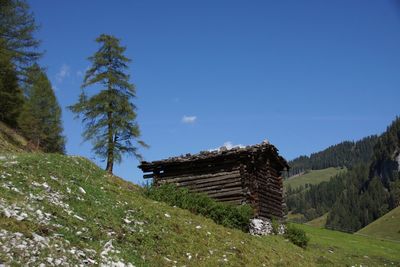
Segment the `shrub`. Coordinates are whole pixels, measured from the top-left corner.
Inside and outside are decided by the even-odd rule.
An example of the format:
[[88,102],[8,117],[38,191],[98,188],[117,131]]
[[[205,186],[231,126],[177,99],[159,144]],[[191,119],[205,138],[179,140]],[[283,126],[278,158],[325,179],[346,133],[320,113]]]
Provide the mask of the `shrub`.
[[195,214],[199,214],[203,216],[211,219],[218,224],[232,228],[236,228],[244,231],[248,231],[249,220],[252,218],[253,214],[252,208],[248,205],[242,205],[238,206],[217,202],[209,197],[205,194],[195,193],[191,193],[187,188],[178,188],[174,185],[170,184],[166,184],[158,187],[150,186],[145,187],[144,194],[153,200],[165,202],[172,206],[176,206],[190,211]]
[[271,220],[272,232],[272,233],[276,235],[279,234],[279,227],[280,225],[278,221],[274,218]]
[[284,233],[285,238],[289,239],[292,243],[300,247],[305,248],[306,248],[309,241],[309,236],[308,238],[304,230],[297,228],[294,226],[289,224],[286,228],[285,235]]

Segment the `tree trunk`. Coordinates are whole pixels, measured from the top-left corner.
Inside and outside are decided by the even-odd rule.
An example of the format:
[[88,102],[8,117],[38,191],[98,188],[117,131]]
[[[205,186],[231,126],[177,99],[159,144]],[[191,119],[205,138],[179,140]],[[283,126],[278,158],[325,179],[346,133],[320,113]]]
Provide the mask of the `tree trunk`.
[[108,142],[107,147],[107,162],[106,171],[111,174],[112,174],[113,170],[114,156],[114,144],[112,126],[111,120],[112,118],[112,113],[110,110],[107,114],[108,120]]

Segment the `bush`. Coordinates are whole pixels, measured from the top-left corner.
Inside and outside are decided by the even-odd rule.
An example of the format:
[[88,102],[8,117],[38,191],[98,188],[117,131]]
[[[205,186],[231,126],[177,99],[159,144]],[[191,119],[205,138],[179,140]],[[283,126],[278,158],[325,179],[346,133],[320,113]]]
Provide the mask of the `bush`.
[[178,188],[174,185],[170,184],[166,184],[158,187],[150,186],[145,187],[144,194],[153,200],[165,202],[172,206],[176,206],[190,211],[193,213],[198,214],[211,219],[218,224],[231,228],[236,228],[244,231],[248,231],[249,220],[253,217],[253,209],[248,205],[243,205],[237,206],[221,203],[209,198],[206,194],[194,193],[189,192],[189,190],[185,188]]
[[276,235],[280,234],[280,227],[281,225],[279,221],[278,221],[274,218],[272,218],[271,223],[272,228],[272,232],[275,236]]
[[294,244],[300,247],[305,248],[306,248],[309,241],[309,236],[308,238],[304,230],[294,227],[296,226],[291,225],[287,225],[286,230],[284,236],[288,239]]

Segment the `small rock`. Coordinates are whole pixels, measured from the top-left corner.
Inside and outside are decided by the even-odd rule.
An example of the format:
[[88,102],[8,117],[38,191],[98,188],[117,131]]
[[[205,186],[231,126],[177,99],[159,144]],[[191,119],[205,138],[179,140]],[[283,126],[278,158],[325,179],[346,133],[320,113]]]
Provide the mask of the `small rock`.
[[9,210],[8,209],[4,209],[4,211],[3,212],[6,217],[9,218],[11,217],[11,214]]
[[73,217],[75,217],[77,219],[81,221],[85,221],[83,218],[77,215],[73,215]]
[[86,191],[81,187],[78,188],[78,189],[80,193],[85,194],[86,194]]
[[33,236],[34,241],[43,243],[47,243],[47,239],[46,238],[39,235],[35,233],[32,233],[32,238]]
[[45,181],[42,185],[43,188],[48,189],[49,189],[49,186]]

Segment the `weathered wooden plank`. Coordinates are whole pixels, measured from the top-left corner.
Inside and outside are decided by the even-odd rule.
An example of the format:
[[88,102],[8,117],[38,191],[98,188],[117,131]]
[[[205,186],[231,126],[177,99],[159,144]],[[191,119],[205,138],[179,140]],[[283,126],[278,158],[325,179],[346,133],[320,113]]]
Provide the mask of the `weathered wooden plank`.
[[[281,192],[282,195],[283,193],[283,191],[282,188],[272,185],[268,185],[262,184],[257,183],[258,187],[257,188],[257,192],[268,192],[270,190],[274,190],[276,192]],[[281,189],[282,191],[280,191]]]
[[278,201],[284,201],[284,197],[281,195],[274,195],[262,193],[263,194],[259,194],[261,198],[262,196],[265,199],[266,198]]
[[238,176],[223,176],[218,177],[212,177],[214,178],[207,180],[210,182],[204,182],[201,180],[194,180],[183,182],[171,182],[167,180],[159,181],[158,183],[159,185],[172,183],[179,187],[198,188],[206,187],[211,186],[229,183],[236,182],[240,182],[241,180],[242,179]]
[[178,186],[185,186],[193,188],[199,188],[211,186],[224,184],[236,182],[240,182],[241,184],[241,178],[239,175],[238,177],[230,178],[222,180],[216,180],[211,182],[205,183],[193,182],[195,183],[187,184],[177,183]]
[[262,205],[273,206],[283,206],[281,205],[285,202],[282,200],[277,200],[269,198],[260,197],[260,201],[259,201]]
[[238,191],[243,192],[243,188],[242,190],[241,186],[237,186],[235,187],[220,189],[205,191],[205,193],[207,193],[209,195],[220,194],[218,193],[233,192],[231,193]]
[[283,189],[280,191],[275,190],[270,188],[266,188],[265,191],[265,193],[266,191],[268,195],[275,196],[283,196]]
[[228,196],[239,196],[243,194],[243,192],[241,188],[240,189],[232,190],[227,191],[223,192],[210,193],[210,194],[207,193],[210,197],[215,198],[220,198]]
[[184,182],[196,180],[209,179],[219,177],[232,177],[240,175],[239,171],[232,171],[230,172],[221,172],[213,174],[205,173],[198,175],[190,175],[170,176],[165,176],[160,180],[171,182]]
[[271,212],[272,214],[272,212],[276,213],[281,214],[283,213],[282,206],[276,207],[278,206],[268,206],[262,205],[262,203],[260,203],[261,205],[260,206],[260,210],[262,210],[266,212]]
[[273,213],[278,214],[283,214],[283,212],[282,207],[268,206],[266,206],[260,205],[260,211]]
[[180,182],[174,182],[178,185],[186,186],[190,185],[194,185],[203,186],[208,184],[212,185],[213,184],[225,183],[227,181],[236,180],[234,181],[241,179],[239,174],[233,173],[235,174],[228,175],[211,177],[211,178],[196,179],[188,181]]
[[241,183],[240,181],[238,182],[226,183],[212,186],[202,187],[199,188],[194,186],[190,186],[189,189],[194,192],[203,192],[220,191],[223,189],[228,189],[232,188],[239,187],[241,188]]
[[198,170],[205,170],[210,171],[215,170],[217,171],[223,169],[229,169],[233,167],[236,167],[239,159],[234,157],[226,158],[221,157],[223,158],[215,159],[210,159],[210,160],[187,162],[183,164],[177,164],[162,166],[160,166],[164,172],[165,173],[169,173],[178,172],[180,173],[193,171]]

